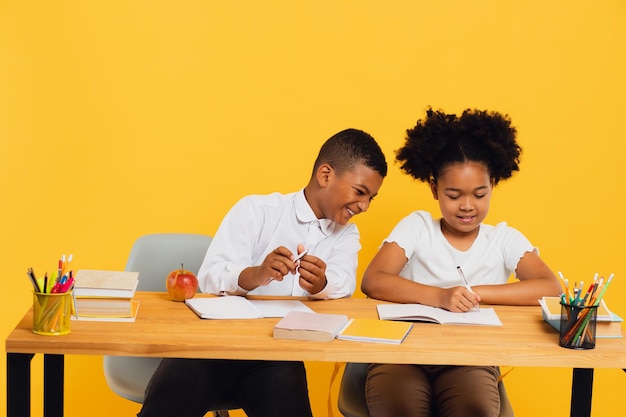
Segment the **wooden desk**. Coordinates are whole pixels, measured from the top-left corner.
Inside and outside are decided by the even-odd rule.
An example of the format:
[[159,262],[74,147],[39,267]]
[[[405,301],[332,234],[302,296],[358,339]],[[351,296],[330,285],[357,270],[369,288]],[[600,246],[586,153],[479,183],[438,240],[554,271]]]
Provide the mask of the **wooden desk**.
[[[626,339],[601,339],[593,350],[583,351],[560,348],[557,343],[558,335],[542,319],[539,307],[494,306],[502,322],[503,327],[485,327],[442,325],[417,323],[401,345],[393,345],[335,340],[330,343],[276,339],[272,338],[272,328],[279,319],[231,320],[200,320],[185,304],[170,301],[166,293],[136,293],[141,302],[136,323],[122,323],[73,321],[70,334],[62,336],[42,336],[31,333],[32,312],[28,312],[6,339],[7,363],[7,401],[8,417],[30,416],[30,361],[34,354],[44,354],[44,411],[46,417],[63,416],[63,355],[70,354],[239,359],[407,363],[463,365],[485,365],[574,368],[572,391],[572,416],[590,416],[593,368],[626,368]],[[343,313],[351,317],[375,318],[377,300],[354,298],[328,301],[303,301],[315,311],[322,313]]]

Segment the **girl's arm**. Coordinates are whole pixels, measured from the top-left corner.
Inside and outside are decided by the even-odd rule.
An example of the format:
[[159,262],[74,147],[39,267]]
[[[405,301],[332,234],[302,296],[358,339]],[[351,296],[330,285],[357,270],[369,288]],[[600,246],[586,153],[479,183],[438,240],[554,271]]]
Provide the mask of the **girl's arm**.
[[516,276],[519,281],[500,285],[485,285],[472,287],[474,291],[479,294],[482,302],[488,304],[517,305],[538,305],[538,300],[545,296],[559,296],[561,289],[558,279],[536,252],[527,252],[519,262],[516,269]]
[[477,304],[478,300],[476,296],[463,287],[456,287],[447,289],[421,284],[402,277],[398,275],[407,262],[404,250],[396,242],[385,242],[368,266],[364,274],[361,286],[362,291],[369,297],[382,300],[400,303],[416,303],[445,308],[452,311],[467,311]]

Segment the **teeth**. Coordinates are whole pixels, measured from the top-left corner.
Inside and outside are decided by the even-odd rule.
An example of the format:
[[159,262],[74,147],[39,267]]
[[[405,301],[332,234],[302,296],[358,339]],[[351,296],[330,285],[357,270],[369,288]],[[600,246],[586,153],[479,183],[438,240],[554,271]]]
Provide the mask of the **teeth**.
[[350,215],[350,216],[354,216],[354,212],[352,210],[348,209],[347,209]]

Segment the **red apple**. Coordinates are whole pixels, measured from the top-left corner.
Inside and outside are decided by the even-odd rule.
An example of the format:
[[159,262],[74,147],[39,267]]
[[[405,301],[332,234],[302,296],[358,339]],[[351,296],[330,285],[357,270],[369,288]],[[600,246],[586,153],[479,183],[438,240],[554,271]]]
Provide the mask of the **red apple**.
[[184,269],[183,263],[180,269],[172,271],[168,274],[166,281],[166,286],[168,293],[173,300],[178,301],[183,301],[190,298],[193,298],[197,291],[198,287],[198,281],[196,275],[190,271]]

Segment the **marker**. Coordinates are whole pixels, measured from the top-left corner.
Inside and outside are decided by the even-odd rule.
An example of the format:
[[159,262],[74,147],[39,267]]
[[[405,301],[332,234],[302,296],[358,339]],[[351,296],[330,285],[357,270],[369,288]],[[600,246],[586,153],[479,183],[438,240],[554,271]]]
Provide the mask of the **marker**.
[[293,262],[297,262],[299,260],[308,253],[308,249],[306,249],[294,258]]
[[[457,270],[459,274],[459,275],[464,283],[467,290],[474,294],[474,293],[471,287],[462,270],[460,266],[457,266]],[[480,311],[478,307],[475,307],[470,310]]]

